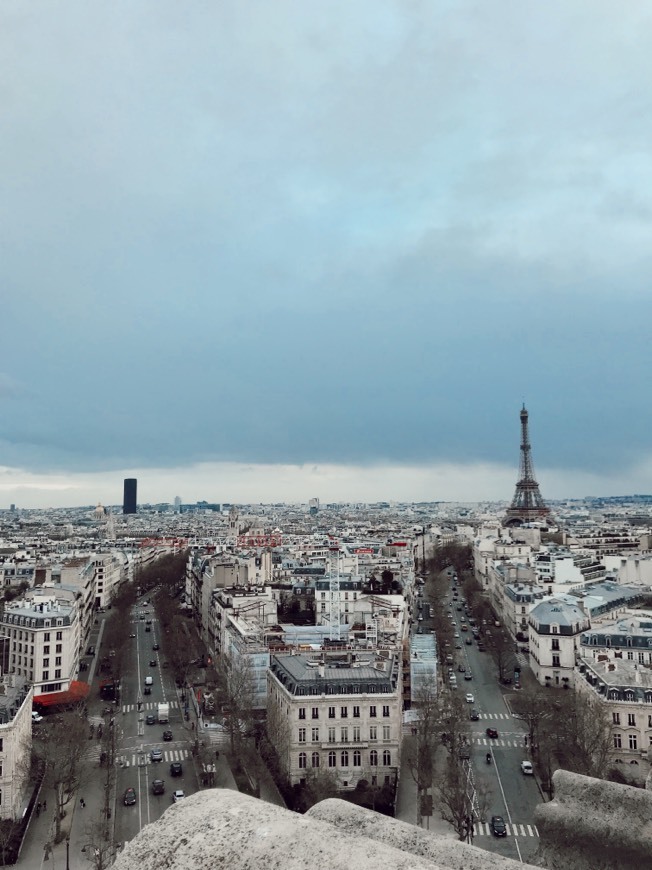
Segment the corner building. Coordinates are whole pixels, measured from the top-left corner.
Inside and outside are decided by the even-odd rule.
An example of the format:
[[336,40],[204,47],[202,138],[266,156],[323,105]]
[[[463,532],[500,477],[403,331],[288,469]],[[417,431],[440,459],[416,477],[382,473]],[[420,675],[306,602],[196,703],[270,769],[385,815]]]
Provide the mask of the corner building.
[[[279,758],[291,785],[303,782],[310,771],[316,773],[323,770],[334,776],[341,790],[353,790],[361,779],[373,785],[396,784],[400,761],[402,701],[401,697],[400,658],[394,651],[378,651],[275,655],[271,657],[268,673],[268,723],[282,723],[282,730],[269,734],[271,740],[276,741]],[[279,732],[283,743],[279,745]]]

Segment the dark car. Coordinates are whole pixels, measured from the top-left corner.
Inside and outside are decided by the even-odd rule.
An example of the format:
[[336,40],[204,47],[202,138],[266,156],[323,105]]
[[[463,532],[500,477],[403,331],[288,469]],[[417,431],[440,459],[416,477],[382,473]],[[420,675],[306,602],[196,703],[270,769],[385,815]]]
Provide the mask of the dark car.
[[162,737],[164,741],[168,742],[173,740],[173,735],[172,731],[168,729],[164,731]]
[[137,800],[135,789],[130,787],[125,790],[123,798],[123,802],[125,806],[131,806],[136,804]]
[[505,837],[507,834],[507,830],[505,822],[503,818],[499,816],[492,816],[490,825],[492,831],[495,836],[500,837]]
[[146,625],[145,630],[147,632],[151,632],[151,627],[148,625]]
[[155,642],[152,647],[153,652],[154,651],[158,651],[160,649],[159,644]]
[[155,779],[152,783],[152,794],[156,795],[160,795],[165,793],[165,788],[164,781],[159,779]]
[[147,685],[144,688],[144,694],[147,695],[151,695],[152,689],[151,691],[151,686]]
[[145,721],[147,725],[153,725],[157,723],[157,718],[156,716],[152,714],[148,714]]
[[90,645],[87,649],[87,655],[92,656],[94,656],[96,650],[94,645]]
[[172,762],[170,765],[170,776],[177,777],[182,776],[183,772],[182,766],[181,762]]
[[471,712],[470,717],[471,721],[479,721],[479,714],[477,710],[473,709]]
[[495,739],[499,736],[497,730],[492,728],[487,728],[485,733],[487,737]]
[[153,659],[149,661],[149,666],[151,667],[155,667],[157,666],[157,662],[156,659]]

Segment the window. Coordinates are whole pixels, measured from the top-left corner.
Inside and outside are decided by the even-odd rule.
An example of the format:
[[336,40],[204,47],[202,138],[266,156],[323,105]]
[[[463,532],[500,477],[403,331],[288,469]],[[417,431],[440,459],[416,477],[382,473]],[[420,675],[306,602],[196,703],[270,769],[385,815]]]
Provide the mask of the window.
[[559,651],[560,648],[558,639],[553,639],[551,643],[552,643],[551,649],[554,651]]
[[648,715],[648,728],[652,728],[652,715]]
[[0,738],[0,752],[3,752],[3,738]]
[[617,749],[621,749],[622,747],[622,739],[620,734],[614,734],[613,736],[613,740],[614,748]]
[[56,658],[55,656],[55,666],[61,666],[62,662],[62,658],[61,656],[57,656]]
[[552,654],[552,666],[556,668],[560,668],[560,656],[556,654]]
[[375,726],[370,726],[369,733],[369,739],[372,740],[377,740],[377,726],[373,725]]
[[313,752],[311,758],[311,766],[314,768],[319,768],[320,764],[320,756],[318,752]]
[[341,742],[344,743],[348,743],[348,728],[346,727],[342,727],[341,730]]
[[43,650],[43,654],[45,655],[49,655],[50,651],[50,649],[49,645],[44,645]]
[[378,754],[376,750],[371,750],[370,755],[370,765],[374,767],[378,765]]
[[358,706],[353,706],[353,717],[356,718],[360,718],[360,707]]
[[334,727],[329,727],[328,730],[328,742],[331,743],[335,743],[336,741],[336,731]]
[[55,669],[55,679],[60,679],[61,677],[61,669]]
[[343,750],[341,753],[341,767],[348,767],[349,765],[349,754],[347,750]]
[[627,652],[627,659],[631,661],[634,657],[633,650],[632,652],[631,650]]
[[628,714],[628,726],[635,726],[636,724],[636,718],[635,714]]
[[60,631],[57,631],[56,634],[56,639],[57,641],[61,641],[62,639],[62,634],[64,634]]
[[353,766],[356,767],[360,767],[361,765],[361,753],[358,749],[353,752]]
[[361,730],[359,726],[355,726],[353,729],[353,742],[356,743],[361,741]]
[[49,667],[49,658],[44,658],[43,661],[43,667],[45,668]]
[[390,766],[391,764],[391,754],[389,750],[384,750],[383,753],[383,766]]
[[311,738],[313,743],[318,742],[319,742],[319,728],[317,727],[313,727],[311,733]]
[[313,707],[312,709],[312,713],[311,718],[315,720],[319,718],[319,708],[317,707]]
[[613,712],[612,715],[612,723],[616,725],[620,725],[620,716],[619,712]]
[[336,767],[336,754],[334,751],[330,751],[328,755],[328,764],[329,768],[333,768]]
[[299,744],[300,743],[305,743],[306,741],[306,728],[299,728],[298,737]]
[[335,718],[335,708],[334,706],[330,706],[328,710],[328,718],[332,719]]
[[300,754],[299,752],[299,768],[301,769],[305,769],[307,765],[307,756],[305,752],[301,752]]
[[390,726],[386,725],[384,726],[383,727],[383,739],[384,741],[388,741],[391,739],[390,736],[391,729]]
[[637,748],[637,735],[635,734],[630,734],[629,737],[629,746],[630,750],[636,750]]
[[42,676],[42,681],[46,681],[49,680],[49,672],[47,671],[43,671]]
[[348,716],[348,707],[342,705],[341,710],[341,718],[347,718]]
[[305,720],[306,716],[306,708],[302,707],[300,708],[299,709],[299,719],[301,720]]
[[57,653],[61,653],[62,651],[62,644],[57,644],[56,647],[55,652]]
[[383,717],[389,717],[390,715],[390,709],[389,705],[383,705]]
[[44,635],[44,642],[49,642],[50,640],[50,632],[45,632]]
[[375,718],[376,716],[376,707],[377,706],[373,705],[369,707],[369,714],[370,718]]

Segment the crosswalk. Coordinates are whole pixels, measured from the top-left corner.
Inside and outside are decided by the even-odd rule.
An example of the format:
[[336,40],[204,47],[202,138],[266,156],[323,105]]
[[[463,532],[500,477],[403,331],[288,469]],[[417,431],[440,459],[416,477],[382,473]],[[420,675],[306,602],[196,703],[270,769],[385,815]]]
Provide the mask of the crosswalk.
[[514,718],[512,714],[508,713],[479,713],[479,719],[484,720],[511,720]]
[[471,742],[475,745],[493,747],[519,747],[523,749],[524,747],[522,738],[517,739],[501,738],[489,738],[477,736],[471,736]]
[[[507,836],[524,837],[539,837],[538,829],[535,825],[523,824],[506,824]],[[494,836],[489,823],[476,823],[474,826],[474,836]]]
[[[131,753],[117,756],[116,763],[120,766],[124,767],[148,765],[156,765],[162,762],[152,762],[148,751],[141,753]],[[190,757],[190,753],[188,749],[176,749],[172,750],[163,750],[163,763],[180,762]]]
[[[158,711],[158,702],[144,702],[141,706],[141,712],[146,711]],[[123,713],[138,711],[138,704],[128,704],[122,706],[121,709]],[[180,708],[180,705],[178,701],[168,701],[170,709]]]

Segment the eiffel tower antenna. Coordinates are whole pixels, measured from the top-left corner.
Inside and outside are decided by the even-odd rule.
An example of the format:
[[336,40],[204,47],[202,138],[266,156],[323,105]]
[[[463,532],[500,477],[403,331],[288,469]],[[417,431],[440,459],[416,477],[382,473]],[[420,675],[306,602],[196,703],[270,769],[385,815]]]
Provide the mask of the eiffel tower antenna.
[[544,501],[540,493],[538,484],[535,478],[531,454],[531,448],[529,439],[528,412],[523,404],[520,414],[521,432],[519,478],[517,482],[514,496],[503,520],[503,526],[520,526],[526,523],[550,517],[550,510]]

